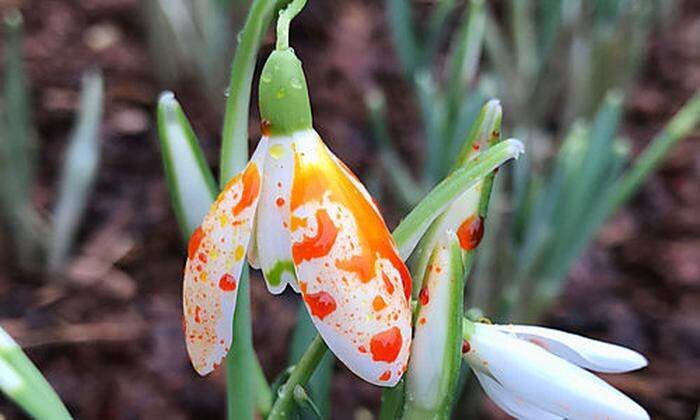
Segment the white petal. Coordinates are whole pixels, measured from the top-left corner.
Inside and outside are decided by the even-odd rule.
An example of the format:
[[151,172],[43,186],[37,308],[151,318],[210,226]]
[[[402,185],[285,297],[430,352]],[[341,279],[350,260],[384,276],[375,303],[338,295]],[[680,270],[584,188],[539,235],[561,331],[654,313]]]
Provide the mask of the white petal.
[[591,373],[564,360],[528,341],[521,340],[490,325],[477,324],[470,340],[471,349],[465,357],[473,368],[492,375],[508,392],[547,411],[568,419],[585,419],[600,418],[623,419],[649,419],[645,410],[629,398]]
[[483,372],[474,371],[484,391],[490,398],[495,403],[508,414],[518,419],[533,420],[552,420],[563,419],[559,416],[548,412],[522,399],[511,394],[507,391],[497,382]]
[[290,196],[294,165],[294,156],[291,146],[292,138],[286,137],[271,137],[265,164],[265,177],[263,181],[261,200],[257,212],[256,238],[258,253],[258,261],[263,272],[268,290],[272,293],[277,294],[282,293],[289,283],[295,291],[299,292],[291,252],[290,219]]
[[260,195],[260,186],[263,175],[263,165],[268,141],[264,137],[260,142],[251,160],[243,171],[230,180],[211,207],[200,227],[196,229],[190,240],[183,284],[183,319],[187,351],[194,367],[200,375],[205,375],[220,365],[230,348],[232,341],[232,323],[236,302],[239,280],[251,234],[255,214]]
[[615,373],[632,371],[647,366],[647,360],[640,354],[624,347],[591,339],[577,335],[544,327],[520,325],[505,325],[496,327],[501,330],[507,331],[515,334],[518,338],[529,341],[562,358],[581,367],[598,372]]

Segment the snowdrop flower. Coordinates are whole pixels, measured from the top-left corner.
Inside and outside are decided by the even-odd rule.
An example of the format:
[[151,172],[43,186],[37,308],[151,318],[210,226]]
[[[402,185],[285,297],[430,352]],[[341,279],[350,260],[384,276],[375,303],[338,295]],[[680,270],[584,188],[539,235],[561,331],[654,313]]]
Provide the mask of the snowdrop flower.
[[642,407],[589,371],[612,373],[626,372],[644,367],[647,363],[646,359],[637,352],[618,346],[551,329],[536,326],[475,324],[465,320],[464,329],[463,357],[469,364],[487,395],[507,413],[519,419],[649,419],[648,415]]
[[411,278],[379,211],[363,185],[325,145],[313,127],[308,91],[301,63],[283,38],[278,45],[265,64],[260,78],[259,99],[263,136],[246,168],[228,183],[189,242],[183,293],[184,325],[188,353],[195,369],[203,375],[215,370],[229,350],[232,342],[232,325],[240,273],[247,258],[251,265],[262,269],[269,292],[281,294],[288,285],[301,295],[314,324],[332,352],[356,374],[372,384],[394,386],[406,370],[411,339]]

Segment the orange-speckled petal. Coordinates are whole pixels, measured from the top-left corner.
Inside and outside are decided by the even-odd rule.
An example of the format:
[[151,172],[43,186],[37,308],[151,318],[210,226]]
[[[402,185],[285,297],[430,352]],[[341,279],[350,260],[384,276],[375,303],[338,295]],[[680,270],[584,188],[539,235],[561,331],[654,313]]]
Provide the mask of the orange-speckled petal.
[[260,196],[263,166],[268,139],[262,138],[251,160],[242,173],[238,174],[228,183],[211,208],[200,227],[192,234],[189,243],[183,290],[184,325],[187,350],[195,370],[202,376],[215,369],[226,355],[232,343],[232,324],[239,280],[251,234],[256,207]]
[[394,386],[406,370],[411,338],[411,313],[409,303],[411,281],[409,273],[379,212],[361,183],[334,157],[314,131],[295,133],[292,144],[294,155],[294,176],[290,198],[292,247],[292,257],[304,301],[316,327],[333,353],[359,376],[371,383],[383,386]]

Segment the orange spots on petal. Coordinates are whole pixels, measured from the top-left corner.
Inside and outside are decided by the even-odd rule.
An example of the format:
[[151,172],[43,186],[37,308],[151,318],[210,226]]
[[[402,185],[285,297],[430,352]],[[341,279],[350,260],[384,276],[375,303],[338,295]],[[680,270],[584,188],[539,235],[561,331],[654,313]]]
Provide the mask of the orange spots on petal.
[[220,289],[227,292],[234,291],[235,291],[237,287],[237,283],[234,277],[227,273],[223,275],[222,275],[219,281],[218,285]]
[[386,290],[390,295],[394,293],[395,288],[388,275],[384,273],[382,273],[382,277],[384,284]]
[[424,287],[420,290],[419,295],[419,301],[422,306],[424,306],[428,305],[429,301],[429,290],[426,285],[425,287]]
[[285,202],[285,201],[282,197],[278,197],[275,201],[275,203],[277,207],[281,207],[284,206]]
[[361,346],[358,347],[358,351],[361,353],[367,353],[367,351],[366,347],[361,345]]
[[463,340],[462,345],[462,349],[461,347],[462,354],[464,354],[468,353],[471,349],[469,341],[465,340]]
[[194,321],[197,323],[201,323],[200,313],[202,309],[198,304],[195,309],[194,317]]
[[304,300],[307,304],[310,310],[312,315],[318,317],[321,321],[327,316],[335,311],[337,306],[335,300],[329,293],[322,291],[316,293],[303,295]]
[[314,139],[314,144],[302,152],[293,147],[295,164],[294,169],[294,177],[291,190],[290,205],[292,211],[309,202],[322,202],[327,197],[332,201],[341,205],[352,215],[357,225],[358,231],[353,241],[357,246],[349,258],[335,261],[337,269],[356,273],[362,282],[367,282],[376,277],[377,273],[376,264],[378,259],[387,259],[398,272],[402,281],[406,302],[410,302],[411,288],[411,280],[409,272],[397,251],[391,235],[382,218],[367,195],[357,186],[352,174],[341,161],[334,158],[319,139]]
[[198,255],[198,259],[203,263],[207,263],[207,258],[206,254],[202,253],[199,253]]
[[192,259],[196,253],[205,235],[201,227],[197,227],[192,234],[189,240],[188,245],[188,258]]
[[384,361],[390,363],[395,361],[400,352],[403,340],[400,329],[397,327],[392,327],[392,328],[374,335],[370,341],[370,351],[372,355],[372,360],[377,361]]
[[243,173],[242,176],[243,189],[240,200],[234,207],[232,210],[234,216],[239,215],[242,211],[251,206],[260,193],[261,185],[261,178],[256,163],[251,162]]
[[370,281],[374,277],[375,271],[374,266],[377,258],[364,254],[354,256],[346,260],[336,260],[336,268],[343,270],[353,272],[357,274],[361,282],[366,283]]
[[388,381],[391,377],[391,372],[388,370],[384,372],[379,378],[380,381]]
[[373,309],[377,312],[381,311],[387,307],[387,304],[381,296],[377,295],[374,299],[372,303],[372,305]]
[[460,225],[457,231],[457,235],[460,243],[460,247],[465,250],[472,250],[476,248],[482,240],[484,233],[484,217],[472,215]]
[[328,254],[332,248],[338,234],[338,230],[325,209],[321,209],[316,212],[317,228],[316,236],[312,237],[305,236],[302,242],[294,243],[292,247],[292,254],[295,264],[299,264],[304,261],[322,257]]
[[426,318],[423,317],[419,319],[419,323],[420,325],[424,325],[426,322]]

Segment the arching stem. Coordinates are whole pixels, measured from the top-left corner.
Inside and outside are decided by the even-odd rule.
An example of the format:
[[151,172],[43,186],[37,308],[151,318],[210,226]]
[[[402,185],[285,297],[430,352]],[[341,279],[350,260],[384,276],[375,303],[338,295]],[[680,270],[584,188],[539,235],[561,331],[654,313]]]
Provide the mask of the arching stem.
[[285,9],[281,11],[277,23],[277,29],[276,50],[285,50],[289,48],[289,29],[291,21],[303,8],[308,0],[293,0]]

